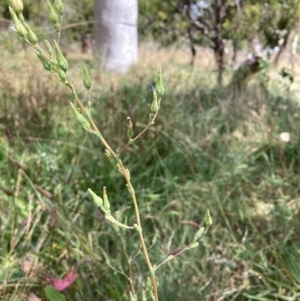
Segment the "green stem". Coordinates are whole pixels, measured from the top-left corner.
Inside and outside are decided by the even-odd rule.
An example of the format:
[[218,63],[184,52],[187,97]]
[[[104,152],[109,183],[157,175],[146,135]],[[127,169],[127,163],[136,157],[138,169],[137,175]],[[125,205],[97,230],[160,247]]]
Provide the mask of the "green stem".
[[[144,238],[142,232],[139,232],[139,236],[142,247],[142,249],[150,274],[153,290],[154,298],[155,296],[155,301],[158,301],[158,296],[156,279],[154,273],[153,274],[153,269],[148,253]],[[141,223],[138,205],[134,190],[125,167],[124,166],[121,160],[118,161],[118,162],[127,183],[128,187],[131,192],[131,194],[135,210],[137,224],[140,228],[141,227]],[[99,134],[100,132],[93,120],[87,113],[87,109],[86,109],[78,98],[76,98],[77,103],[79,107],[85,114],[88,118],[91,125],[91,126],[95,132]],[[112,155],[116,156],[115,152],[113,151],[106,141],[102,136],[98,136],[105,147],[107,149],[111,152]]]
[[[153,292],[155,299],[155,301],[158,301],[158,297],[157,286],[155,275],[153,272],[153,267],[151,263],[147,249],[143,235],[141,230],[139,234],[140,241],[142,246],[142,250],[149,270],[151,279]],[[128,176],[128,174],[121,160],[120,159],[119,164],[119,165],[122,171],[126,181],[129,189],[131,192],[131,194],[135,210],[137,224],[141,229],[141,224],[139,210],[137,201],[132,184]]]

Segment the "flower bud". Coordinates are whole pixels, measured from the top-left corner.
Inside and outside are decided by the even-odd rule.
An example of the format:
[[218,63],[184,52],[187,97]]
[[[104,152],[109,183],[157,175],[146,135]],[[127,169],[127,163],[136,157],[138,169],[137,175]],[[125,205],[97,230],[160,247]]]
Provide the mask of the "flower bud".
[[91,87],[91,80],[87,69],[84,63],[82,62],[83,78],[83,83],[86,89],[89,90]]
[[158,107],[160,107],[160,105],[161,99],[164,93],[164,87],[162,77],[161,67],[158,68],[156,83],[155,88],[157,92],[158,98]]
[[109,150],[106,149],[105,152],[106,157],[108,158],[113,167],[114,167],[120,171],[122,173],[118,164],[118,162],[115,156],[111,154]]
[[129,141],[133,139],[132,138],[134,134],[133,129],[133,125],[130,117],[127,117],[127,133]]
[[35,52],[37,56],[40,60],[42,63],[44,67],[47,71],[51,71],[52,69],[52,63],[47,60],[43,55],[41,52],[37,51],[35,51]]
[[54,55],[53,49],[49,41],[45,39],[44,42],[46,48],[51,59],[52,57],[53,59]]
[[151,106],[150,111],[155,114],[159,109],[158,101],[157,96],[157,94],[155,90],[153,90],[153,98]]
[[209,210],[208,209],[206,215],[204,219],[204,224],[208,227],[212,225],[213,221],[210,214]]
[[65,72],[59,68],[57,68],[58,70],[58,76],[60,81],[65,82],[67,81],[67,76]]
[[196,241],[201,237],[205,230],[204,226],[203,228],[202,226],[197,232],[194,238],[194,241]]
[[15,28],[18,34],[21,38],[25,38],[27,34],[27,32],[24,26],[21,22],[17,22],[19,23],[15,23]]
[[53,7],[53,6],[50,0],[48,0],[47,3],[49,11],[49,17],[50,21],[54,24],[58,23],[58,17],[54,8]]
[[104,199],[103,205],[104,209],[108,211],[110,210],[110,206],[107,195],[106,188],[107,187],[103,187],[103,201]]
[[78,111],[76,107],[74,106],[72,102],[70,102],[71,108],[75,116],[76,121],[80,124],[83,124],[85,119],[83,115],[79,112]]
[[9,6],[9,11],[14,23],[14,25],[19,22],[20,22],[15,12],[12,8],[13,7]]
[[64,5],[62,1],[63,0],[55,0],[54,6],[57,13],[62,16],[64,11]]
[[17,13],[21,13],[23,10],[23,4],[22,0],[9,0],[9,4],[13,10]]
[[34,45],[36,45],[38,41],[38,39],[34,32],[31,29],[28,24],[25,23],[24,25],[27,31],[27,37],[28,41]]
[[88,191],[92,197],[94,202],[96,206],[101,207],[102,207],[103,203],[103,202],[102,198],[97,195],[90,189],[88,189]]
[[84,122],[82,124],[83,129],[84,129],[89,132],[91,132],[92,131],[90,123],[85,119],[84,118]]
[[20,37],[25,38],[27,33],[27,32],[23,25],[20,21],[14,10],[9,6],[9,10],[14,23],[14,26],[16,31]]
[[54,39],[54,44],[56,53],[56,57],[59,68],[66,72],[68,68],[68,63],[64,56],[63,55],[56,41]]

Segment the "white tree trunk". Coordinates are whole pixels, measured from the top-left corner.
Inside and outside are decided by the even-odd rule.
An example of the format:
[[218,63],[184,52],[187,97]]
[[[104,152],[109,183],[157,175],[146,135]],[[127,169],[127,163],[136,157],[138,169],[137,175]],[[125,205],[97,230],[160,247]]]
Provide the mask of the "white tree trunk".
[[101,67],[103,67],[107,70],[120,73],[125,73],[137,61],[138,53],[138,40],[137,27],[138,7],[137,0],[95,0],[95,23],[94,27],[95,41],[95,50],[96,56],[101,60]]

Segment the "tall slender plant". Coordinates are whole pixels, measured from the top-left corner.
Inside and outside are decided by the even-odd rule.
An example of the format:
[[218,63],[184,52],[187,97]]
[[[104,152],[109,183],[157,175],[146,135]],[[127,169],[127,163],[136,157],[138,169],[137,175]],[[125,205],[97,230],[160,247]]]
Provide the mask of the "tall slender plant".
[[[68,62],[63,54],[59,45],[59,40],[61,36],[61,22],[64,11],[64,5],[62,0],[55,0],[53,4],[50,0],[47,1],[49,13],[49,19],[53,24],[56,30],[58,38],[51,43],[45,39],[43,49],[39,44],[38,38],[27,23],[26,23],[22,14],[23,6],[22,0],[9,0],[9,8],[14,24],[15,30],[19,37],[34,49],[35,53],[46,70],[54,75],[58,80],[68,87],[73,96],[73,100],[70,105],[77,123],[83,127],[83,129],[96,136],[102,143],[105,149],[105,154],[113,167],[117,169],[123,176],[134,206],[136,221],[132,227],[126,224],[119,218],[112,215],[110,208],[110,204],[106,187],[103,187],[103,194],[102,198],[89,188],[88,191],[92,198],[96,206],[100,208],[106,219],[120,236],[122,245],[125,245],[125,241],[123,231],[137,231],[139,236],[140,243],[142,250],[149,272],[145,286],[141,291],[142,298],[138,298],[146,301],[150,295],[152,300],[158,301],[158,292],[156,276],[156,272],[162,265],[175,258],[187,250],[198,247],[200,238],[204,235],[212,224],[212,219],[208,210],[204,219],[204,226],[198,230],[191,243],[174,255],[170,255],[164,260],[158,264],[152,264],[148,252],[144,237],[138,203],[133,185],[132,184],[129,170],[123,163],[121,157],[122,153],[133,143],[143,135],[155,122],[161,105],[161,101],[164,94],[164,89],[161,68],[158,69],[155,87],[151,84],[151,89],[153,97],[150,109],[149,122],[147,126],[138,134],[134,135],[132,122],[130,117],[127,117],[127,125],[128,143],[120,150],[115,151],[106,140],[99,129],[96,125],[91,113],[92,101],[91,103],[90,90],[92,85],[88,70],[82,61],[83,83],[88,95],[87,108],[79,98],[74,85],[68,75]],[[137,293],[133,279],[133,274],[130,256],[126,255],[127,260],[129,267],[130,301],[134,301],[138,300]],[[53,290],[46,289],[46,294],[51,301],[57,298],[57,293],[53,293]]]

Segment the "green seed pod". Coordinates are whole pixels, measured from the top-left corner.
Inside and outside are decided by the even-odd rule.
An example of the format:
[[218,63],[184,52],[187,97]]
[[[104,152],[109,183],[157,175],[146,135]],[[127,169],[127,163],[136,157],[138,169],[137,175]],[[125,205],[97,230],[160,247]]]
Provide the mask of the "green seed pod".
[[15,23],[15,28],[18,34],[21,38],[26,38],[27,32],[24,26],[21,22],[17,22],[19,23]]
[[191,249],[195,248],[199,246],[199,242],[194,242],[192,245],[187,248],[188,249],[186,250]]
[[9,9],[11,16],[13,20],[14,26],[17,33],[20,37],[25,38],[27,34],[27,32],[23,25],[20,21],[14,10],[9,6]]
[[45,39],[44,42],[45,46],[50,57],[53,58],[54,56],[54,52],[52,47],[49,41]]
[[55,0],[54,6],[57,13],[62,16],[64,11],[64,5],[62,0]]
[[156,90],[155,89],[152,84],[150,84],[150,88],[152,92],[153,96],[153,98],[150,110],[152,114],[153,113],[155,115],[159,109],[158,101],[157,96]]
[[58,17],[54,8],[50,0],[47,0],[47,3],[49,11],[49,17],[50,21],[54,24],[58,23]]
[[133,129],[133,125],[130,117],[127,117],[127,133],[129,141],[132,140],[134,134]]
[[38,43],[38,39],[34,32],[31,29],[28,24],[25,23],[24,25],[27,31],[27,37],[28,41],[34,45],[36,45]]
[[63,55],[56,41],[54,40],[55,51],[56,53],[56,57],[58,64],[59,68],[66,72],[68,68],[68,63],[64,56]]
[[23,9],[23,4],[22,0],[9,0],[9,4],[14,11],[19,14],[20,13],[22,13]]
[[103,206],[103,202],[102,198],[97,195],[90,189],[88,189],[88,191],[92,197],[94,202],[96,206],[101,207]]
[[205,230],[204,226],[203,228],[202,226],[197,232],[194,238],[194,241],[196,241],[201,237]]
[[158,103],[157,96],[156,92],[153,93],[153,98],[150,110],[152,114],[153,112],[154,114],[158,111],[159,107]]
[[83,83],[86,89],[89,90],[91,87],[91,80],[87,69],[84,63],[82,62],[83,78]]
[[60,81],[65,82],[67,81],[67,76],[65,72],[59,68],[57,68],[58,70],[58,76]]
[[157,92],[158,96],[158,98],[161,98],[163,96],[164,92],[164,87],[162,78],[162,74],[161,67],[158,68],[156,83],[155,88]]
[[92,131],[90,123],[85,119],[84,120],[82,124],[82,127],[87,131],[91,132]]
[[106,188],[107,187],[103,187],[103,198],[104,202],[103,205],[104,209],[108,211],[110,210],[110,206],[107,195]]
[[47,60],[43,55],[41,52],[37,51],[35,51],[35,52],[37,56],[40,60],[42,63],[44,67],[47,71],[51,71],[52,69],[52,63]]
[[204,224],[208,227],[212,225],[213,221],[210,214],[209,210],[208,209],[206,215],[204,219]]
[[[86,130],[90,132],[92,131],[90,124],[81,113],[78,112],[78,111],[72,103],[73,102],[70,102],[72,110],[75,116],[77,122],[82,125],[82,127]],[[61,71],[58,71],[58,75],[59,73]]]
[[120,171],[120,167],[119,169],[117,158],[116,160],[115,156],[112,155],[109,150],[106,149],[105,152],[105,154],[109,160],[113,167],[114,167]]
[[78,111],[75,106],[74,106],[72,102],[70,102],[71,108],[75,116],[76,120],[79,124],[83,124],[85,120],[84,116],[80,113]]
[[15,25],[17,22],[20,22],[15,12],[12,8],[13,7],[9,6],[9,11]]

